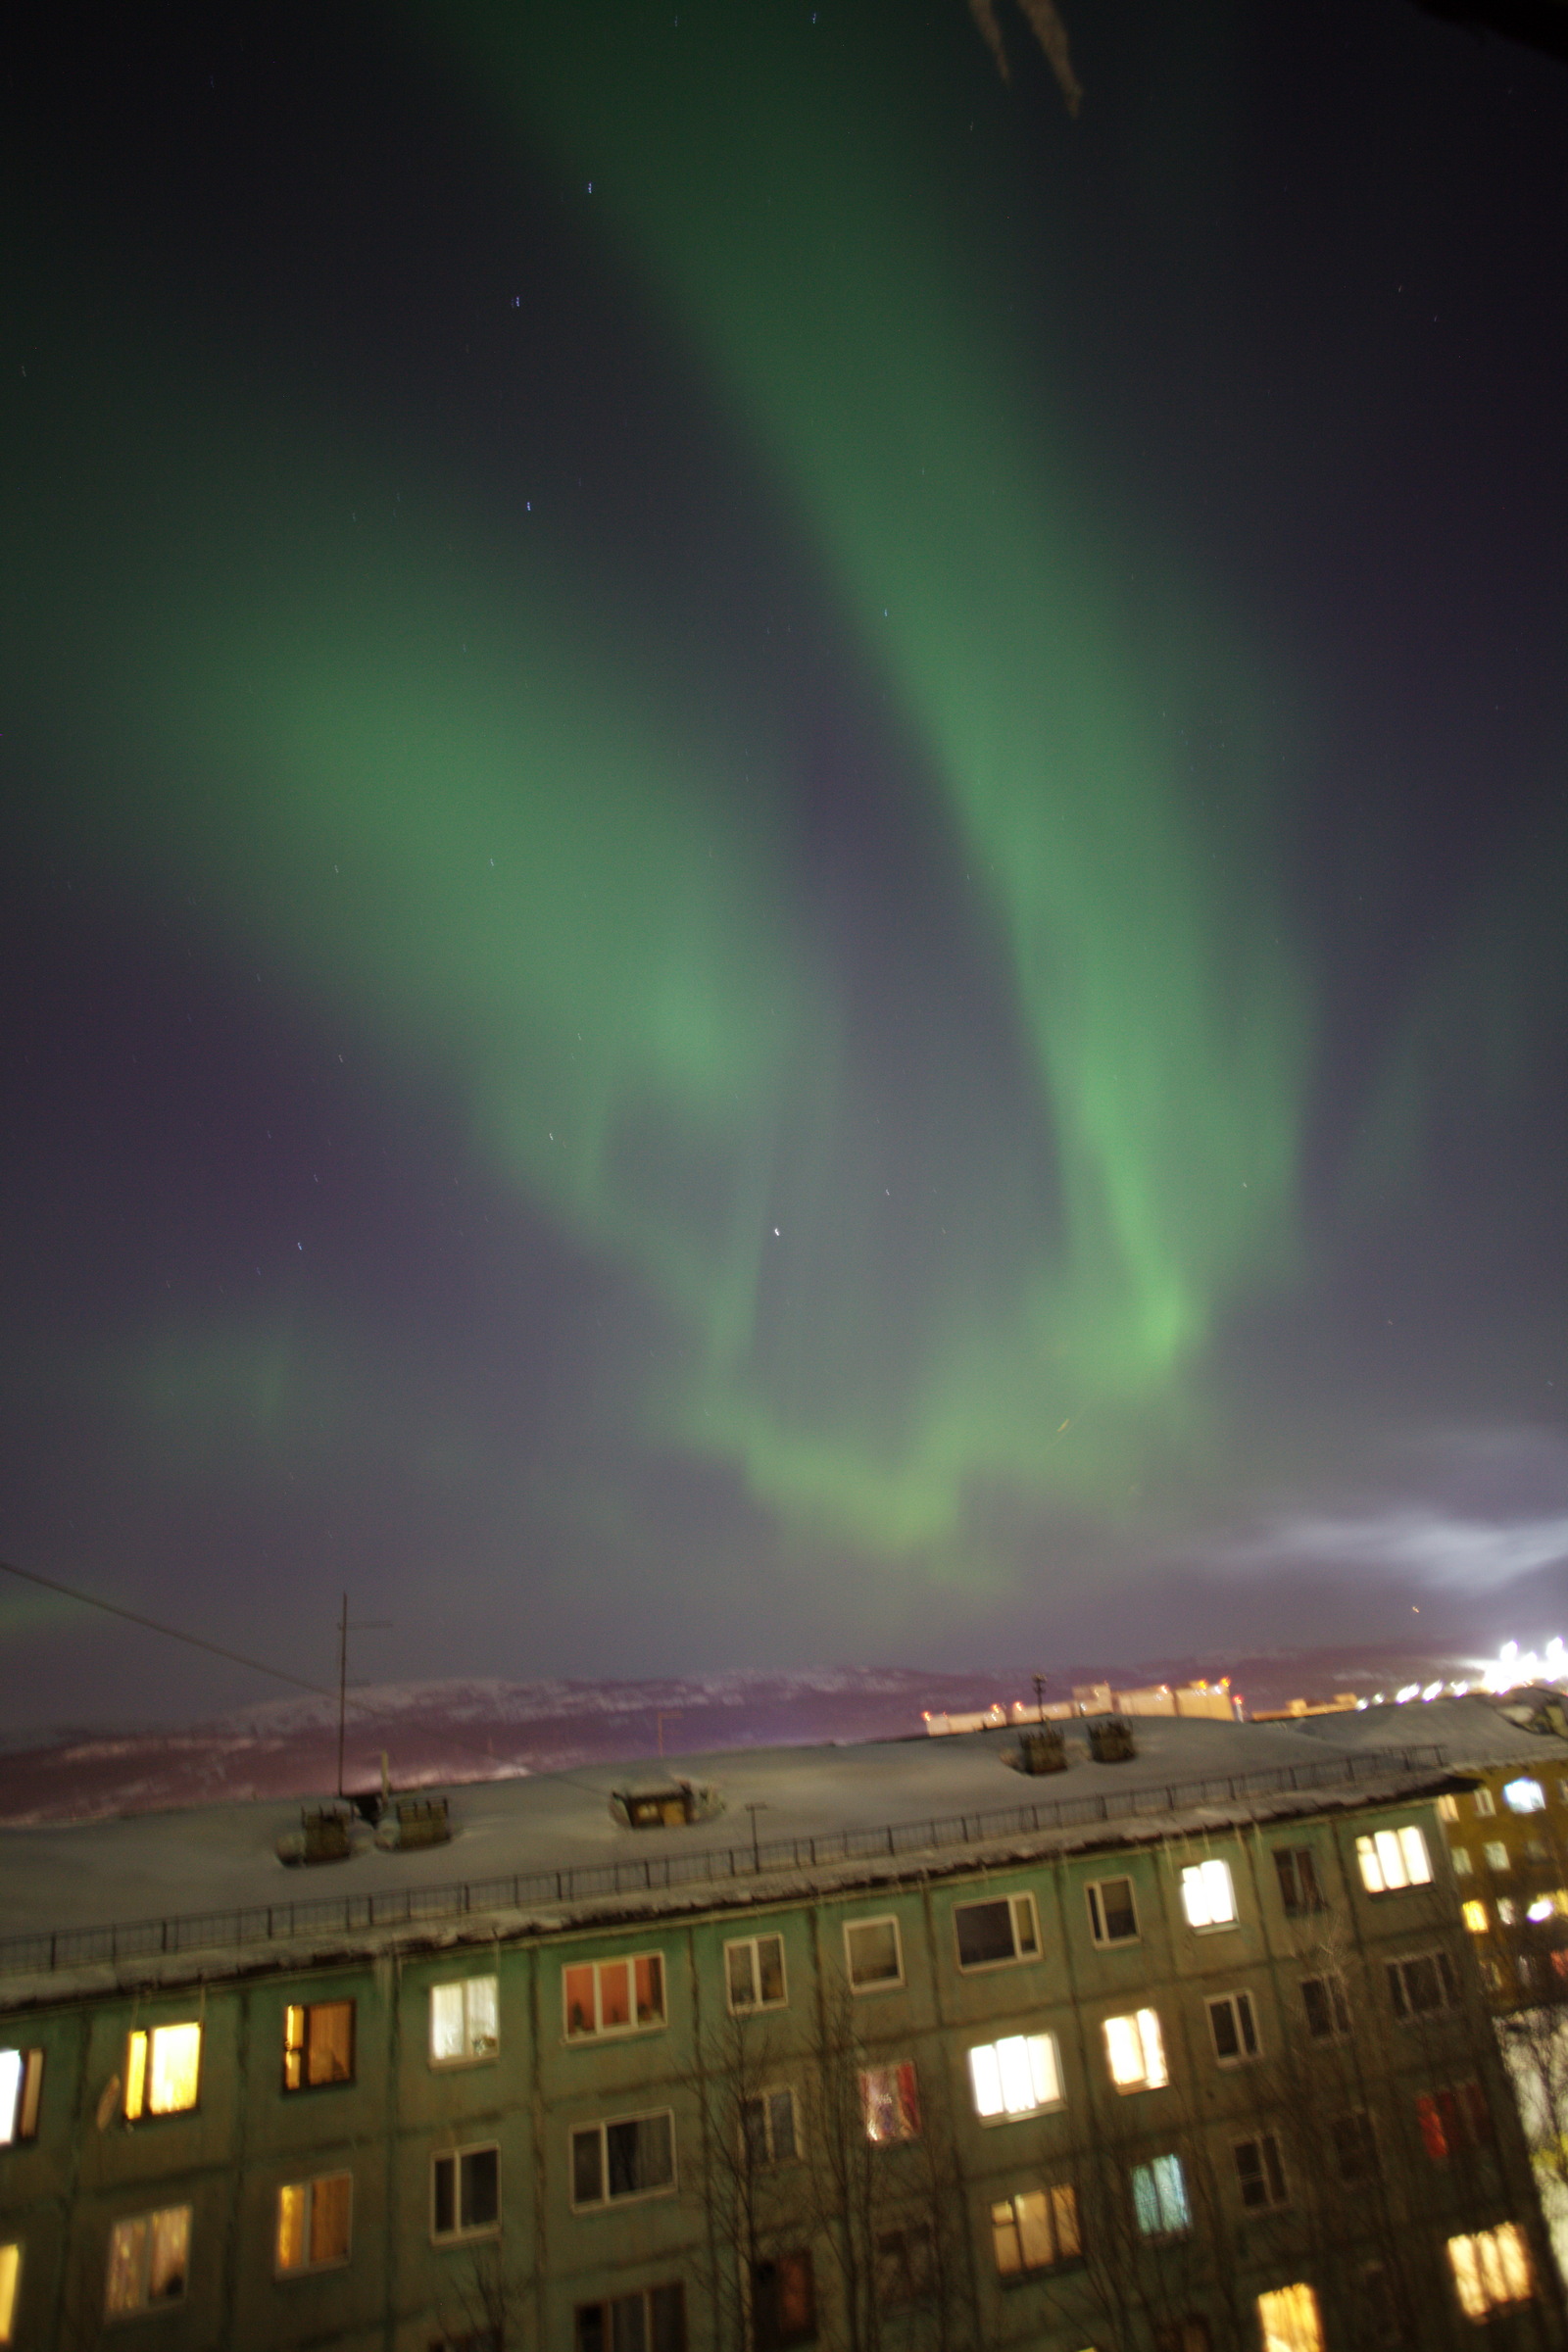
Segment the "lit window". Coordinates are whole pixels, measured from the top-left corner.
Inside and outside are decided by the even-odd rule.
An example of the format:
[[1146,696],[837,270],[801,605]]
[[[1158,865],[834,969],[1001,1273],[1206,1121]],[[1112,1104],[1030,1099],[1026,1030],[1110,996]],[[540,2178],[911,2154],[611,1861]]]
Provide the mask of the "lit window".
[[565,2033],[568,2039],[606,2036],[659,2029],[665,2024],[664,1975],[662,1954],[650,1953],[627,1958],[568,1966],[562,1971]]
[[1309,2035],[1317,2040],[1346,2036],[1350,2031],[1350,2013],[1343,1982],[1336,1976],[1329,1975],[1303,1981],[1300,1987]]
[[858,2080],[862,2119],[867,2140],[876,2146],[918,2138],[920,2132],[920,2115],[915,2067],[911,2061],[860,2070]]
[[724,1947],[728,2006],[733,2014],[764,2007],[780,2007],[787,2004],[782,1937],[776,1934],[729,1942]]
[[1523,1814],[1544,1810],[1545,1798],[1544,1789],[1538,1780],[1525,1776],[1504,1785],[1502,1791],[1504,1802],[1510,1811]]
[[891,1917],[851,1923],[844,1930],[849,1981],[856,1991],[891,1988],[903,1984],[902,1948],[897,1921]]
[[352,2202],[352,2176],[345,2172],[283,2186],[279,2191],[275,2258],[277,2272],[289,2275],[339,2265],[349,2260]]
[[1533,2295],[1531,2267],[1524,2232],[1511,2222],[1489,2230],[1448,2239],[1447,2252],[1461,2307],[1467,2318],[1482,2322],[1494,2311],[1525,2302]]
[[1282,1904],[1287,1915],[1298,1916],[1316,1912],[1326,1907],[1318,1880],[1314,1853],[1308,1848],[1283,1848],[1274,1850],[1274,1861],[1280,1887]]
[[1086,1892],[1093,1940],[1097,1945],[1110,1946],[1137,1940],[1139,1933],[1133,1886],[1130,1879],[1124,1877],[1090,1883]]
[[1108,2018],[1102,2024],[1109,2072],[1115,2087],[1122,2092],[1164,2086],[1169,2081],[1163,2050],[1161,2030],[1156,2012],[1149,2007],[1134,2013]]
[[1040,1949],[1034,1898],[1025,1893],[1004,1898],[956,1906],[954,1916],[959,1967],[963,1970],[989,1968],[1020,1960],[1038,1958]]
[[124,2113],[128,2120],[187,2111],[197,2106],[203,2027],[193,2022],[130,2033],[127,2038]]
[[1035,2114],[1061,2103],[1062,2095],[1055,2040],[1052,2034],[1012,2035],[993,2043],[970,2048],[968,2059],[975,2108],[982,2121],[993,2122]]
[[1496,1902],[1496,1911],[1499,1924],[1505,1927],[1515,1926],[1517,1919],[1517,1908],[1514,1902],[1506,1897],[1499,1897]]
[[915,2223],[878,2232],[875,2241],[875,2290],[880,2310],[905,2308],[927,2301],[934,2295],[939,2280],[934,2230],[929,2223]]
[[1467,1848],[1460,1846],[1450,1848],[1451,1865],[1456,1876],[1468,1876],[1473,1874],[1473,1864],[1471,1854]]
[[285,2015],[283,2088],[291,2092],[353,2082],[355,2067],[355,2004],[352,1999],[286,2006]]
[[1458,1799],[1454,1794],[1446,1794],[1438,1797],[1436,1809],[1439,1817],[1447,1822],[1456,1822],[1459,1817]]
[[429,2044],[431,2064],[439,2066],[477,2062],[497,2056],[499,2045],[498,1977],[490,1974],[430,1986]]
[[1316,2296],[1310,2284],[1297,2283],[1260,2294],[1257,2305],[1263,2352],[1324,2352],[1324,2338]]
[[499,2229],[499,2148],[492,2143],[445,2151],[432,2160],[431,2236],[438,2242],[491,2234]]
[[14,2339],[21,2268],[22,2248],[18,2242],[0,2243],[0,2345],[10,2345]]
[[1484,1786],[1473,1790],[1473,1811],[1478,1818],[1490,1817],[1496,1811],[1491,1789]]
[[1210,1999],[1206,2004],[1210,2031],[1216,2057],[1222,2065],[1242,2063],[1259,2056],[1259,2045],[1251,1996],[1243,1991]]
[[1378,1893],[1430,1884],[1433,1876],[1424,1835],[1417,1826],[1407,1825],[1397,1830],[1385,1830],[1356,1838],[1356,1854],[1363,1884],[1369,1892]]
[[669,2191],[676,2185],[673,2114],[666,2110],[651,2114],[624,2118],[572,2131],[570,2137],[572,2206],[580,2210]]
[[1489,1925],[1487,1909],[1483,1901],[1471,1899],[1462,1903],[1462,1916],[1465,1927],[1471,1934],[1482,1935],[1488,1933]]
[[1427,2016],[1458,2005],[1460,1995],[1457,1972],[1447,1952],[1438,1952],[1386,1964],[1391,1999],[1396,2017],[1402,2020]]
[[1488,1868],[1494,1873],[1507,1873],[1511,1867],[1510,1857],[1506,1845],[1500,1841],[1493,1841],[1485,1844],[1483,1851]]
[[0,2048],[0,2146],[30,2139],[37,2134],[44,2054],[41,2049]]
[[[757,2352],[785,2352],[785,2348],[813,2340],[816,2332],[813,2261],[809,2249],[801,2249],[756,2262],[752,2274],[753,2339]],[[618,2338],[613,2352],[623,2352]]]
[[1065,2183],[1023,2192],[991,2204],[991,2222],[996,2268],[1000,2277],[1010,2278],[1049,2268],[1077,2257],[1082,2249],[1075,2190],[1071,2184]]
[[1229,1865],[1217,1856],[1198,1864],[1185,1866],[1181,1870],[1181,1889],[1184,1909],[1189,1925],[1199,1930],[1233,1926],[1237,1919],[1234,1886]]
[[760,2169],[794,2159],[800,2153],[794,2092],[786,2086],[744,2097],[741,2110],[744,2156],[752,2169]]
[[1342,2112],[1330,2120],[1330,2138],[1340,2180],[1350,2185],[1375,2179],[1379,2170],[1377,2145],[1370,2118],[1363,2110]]
[[1265,2210],[1282,2206],[1289,2200],[1277,2137],[1272,2133],[1263,2133],[1235,2145],[1234,2155],[1243,2206],[1249,2210]]
[[1445,2162],[1451,2156],[1491,2142],[1493,2120],[1479,2082],[1470,2081],[1453,2087],[1417,2095],[1416,2114],[1425,2151],[1433,2162]]
[[1191,2210],[1183,2168],[1179,2156],[1169,2153],[1134,2168],[1131,2175],[1135,2218],[1141,2234],[1152,2237],[1185,2231],[1191,2227]]
[[575,2352],[686,2352],[684,2286],[677,2280],[608,2301],[575,2307]]
[[184,2204],[115,2223],[111,2230],[106,2294],[106,2314],[113,2319],[166,2306],[183,2299],[186,2287],[191,2223],[191,2207]]

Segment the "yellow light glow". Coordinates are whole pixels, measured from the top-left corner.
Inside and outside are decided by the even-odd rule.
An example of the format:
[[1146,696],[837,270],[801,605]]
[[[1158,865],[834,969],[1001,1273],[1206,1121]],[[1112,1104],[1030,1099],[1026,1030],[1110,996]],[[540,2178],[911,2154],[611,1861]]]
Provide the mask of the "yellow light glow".
[[147,2075],[147,2103],[150,2114],[161,2115],[186,2111],[195,2107],[198,2093],[202,2032],[201,2024],[193,2022],[156,2029],[151,2035],[151,2052]]
[[128,2035],[126,2059],[124,2112],[127,2119],[134,2120],[140,2117],[144,2110],[148,2037],[145,2032],[133,2032]]
[[1462,1914],[1465,1928],[1473,1934],[1482,1935],[1488,1932],[1489,1923],[1485,1904],[1478,1900],[1469,1900],[1462,1905]]

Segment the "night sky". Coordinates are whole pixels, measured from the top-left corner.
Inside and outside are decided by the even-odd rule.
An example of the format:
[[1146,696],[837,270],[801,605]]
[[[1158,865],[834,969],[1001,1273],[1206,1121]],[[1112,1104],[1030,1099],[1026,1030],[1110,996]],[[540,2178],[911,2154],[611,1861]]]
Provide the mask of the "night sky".
[[[1550,1634],[1568,1597],[1568,70],[1387,0],[1061,0],[1085,99],[1075,121],[1015,9],[1005,85],[962,0],[583,0],[252,7],[49,9],[6,65],[0,1029],[0,1554],[317,1677],[331,1673],[338,1592],[390,1626],[356,1648],[365,1675],[622,1675],[859,1659],[961,1665],[1345,1638]],[[12,1724],[196,1713],[266,1688],[20,1587],[0,1593]]]

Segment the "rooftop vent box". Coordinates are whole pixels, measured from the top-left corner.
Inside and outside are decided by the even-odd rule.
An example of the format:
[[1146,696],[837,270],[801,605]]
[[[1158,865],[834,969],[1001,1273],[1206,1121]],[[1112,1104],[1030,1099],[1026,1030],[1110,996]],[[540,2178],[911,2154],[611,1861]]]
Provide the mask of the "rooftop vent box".
[[344,1804],[302,1809],[300,1829],[283,1833],[276,1841],[278,1859],[290,1866],[321,1864],[347,1860],[354,1850],[352,1808]]
[[632,1830],[643,1830],[689,1825],[721,1809],[715,1790],[683,1780],[662,1786],[615,1791],[612,1798],[612,1811]]
[[399,1797],[391,1800],[383,1809],[375,1833],[376,1846],[385,1850],[407,1850],[448,1843],[453,1835],[448,1800],[445,1796],[428,1798]]
[[1104,1764],[1127,1760],[1136,1755],[1137,1749],[1131,1724],[1122,1716],[1106,1715],[1091,1721],[1087,1727],[1090,1754],[1094,1761]]
[[1042,1775],[1062,1771],[1067,1768],[1066,1746],[1061,1732],[1054,1724],[1024,1731],[1019,1739],[1018,1769],[1026,1775]]

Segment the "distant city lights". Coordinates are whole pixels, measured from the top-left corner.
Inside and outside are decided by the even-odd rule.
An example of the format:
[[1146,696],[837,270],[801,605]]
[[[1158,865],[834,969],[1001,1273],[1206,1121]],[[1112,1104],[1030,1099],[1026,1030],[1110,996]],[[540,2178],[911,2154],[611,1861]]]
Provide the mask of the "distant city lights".
[[[1560,1637],[1553,1637],[1543,1651],[1522,1650],[1515,1641],[1503,1643],[1495,1659],[1481,1665],[1477,1680],[1434,1681],[1424,1687],[1412,1682],[1394,1692],[1392,1703],[1401,1705],[1416,1702],[1428,1703],[1444,1695],[1465,1696],[1473,1690],[1496,1695],[1524,1686],[1549,1684],[1568,1688],[1568,1648]],[[1388,1703],[1384,1692],[1375,1693],[1372,1705]]]

